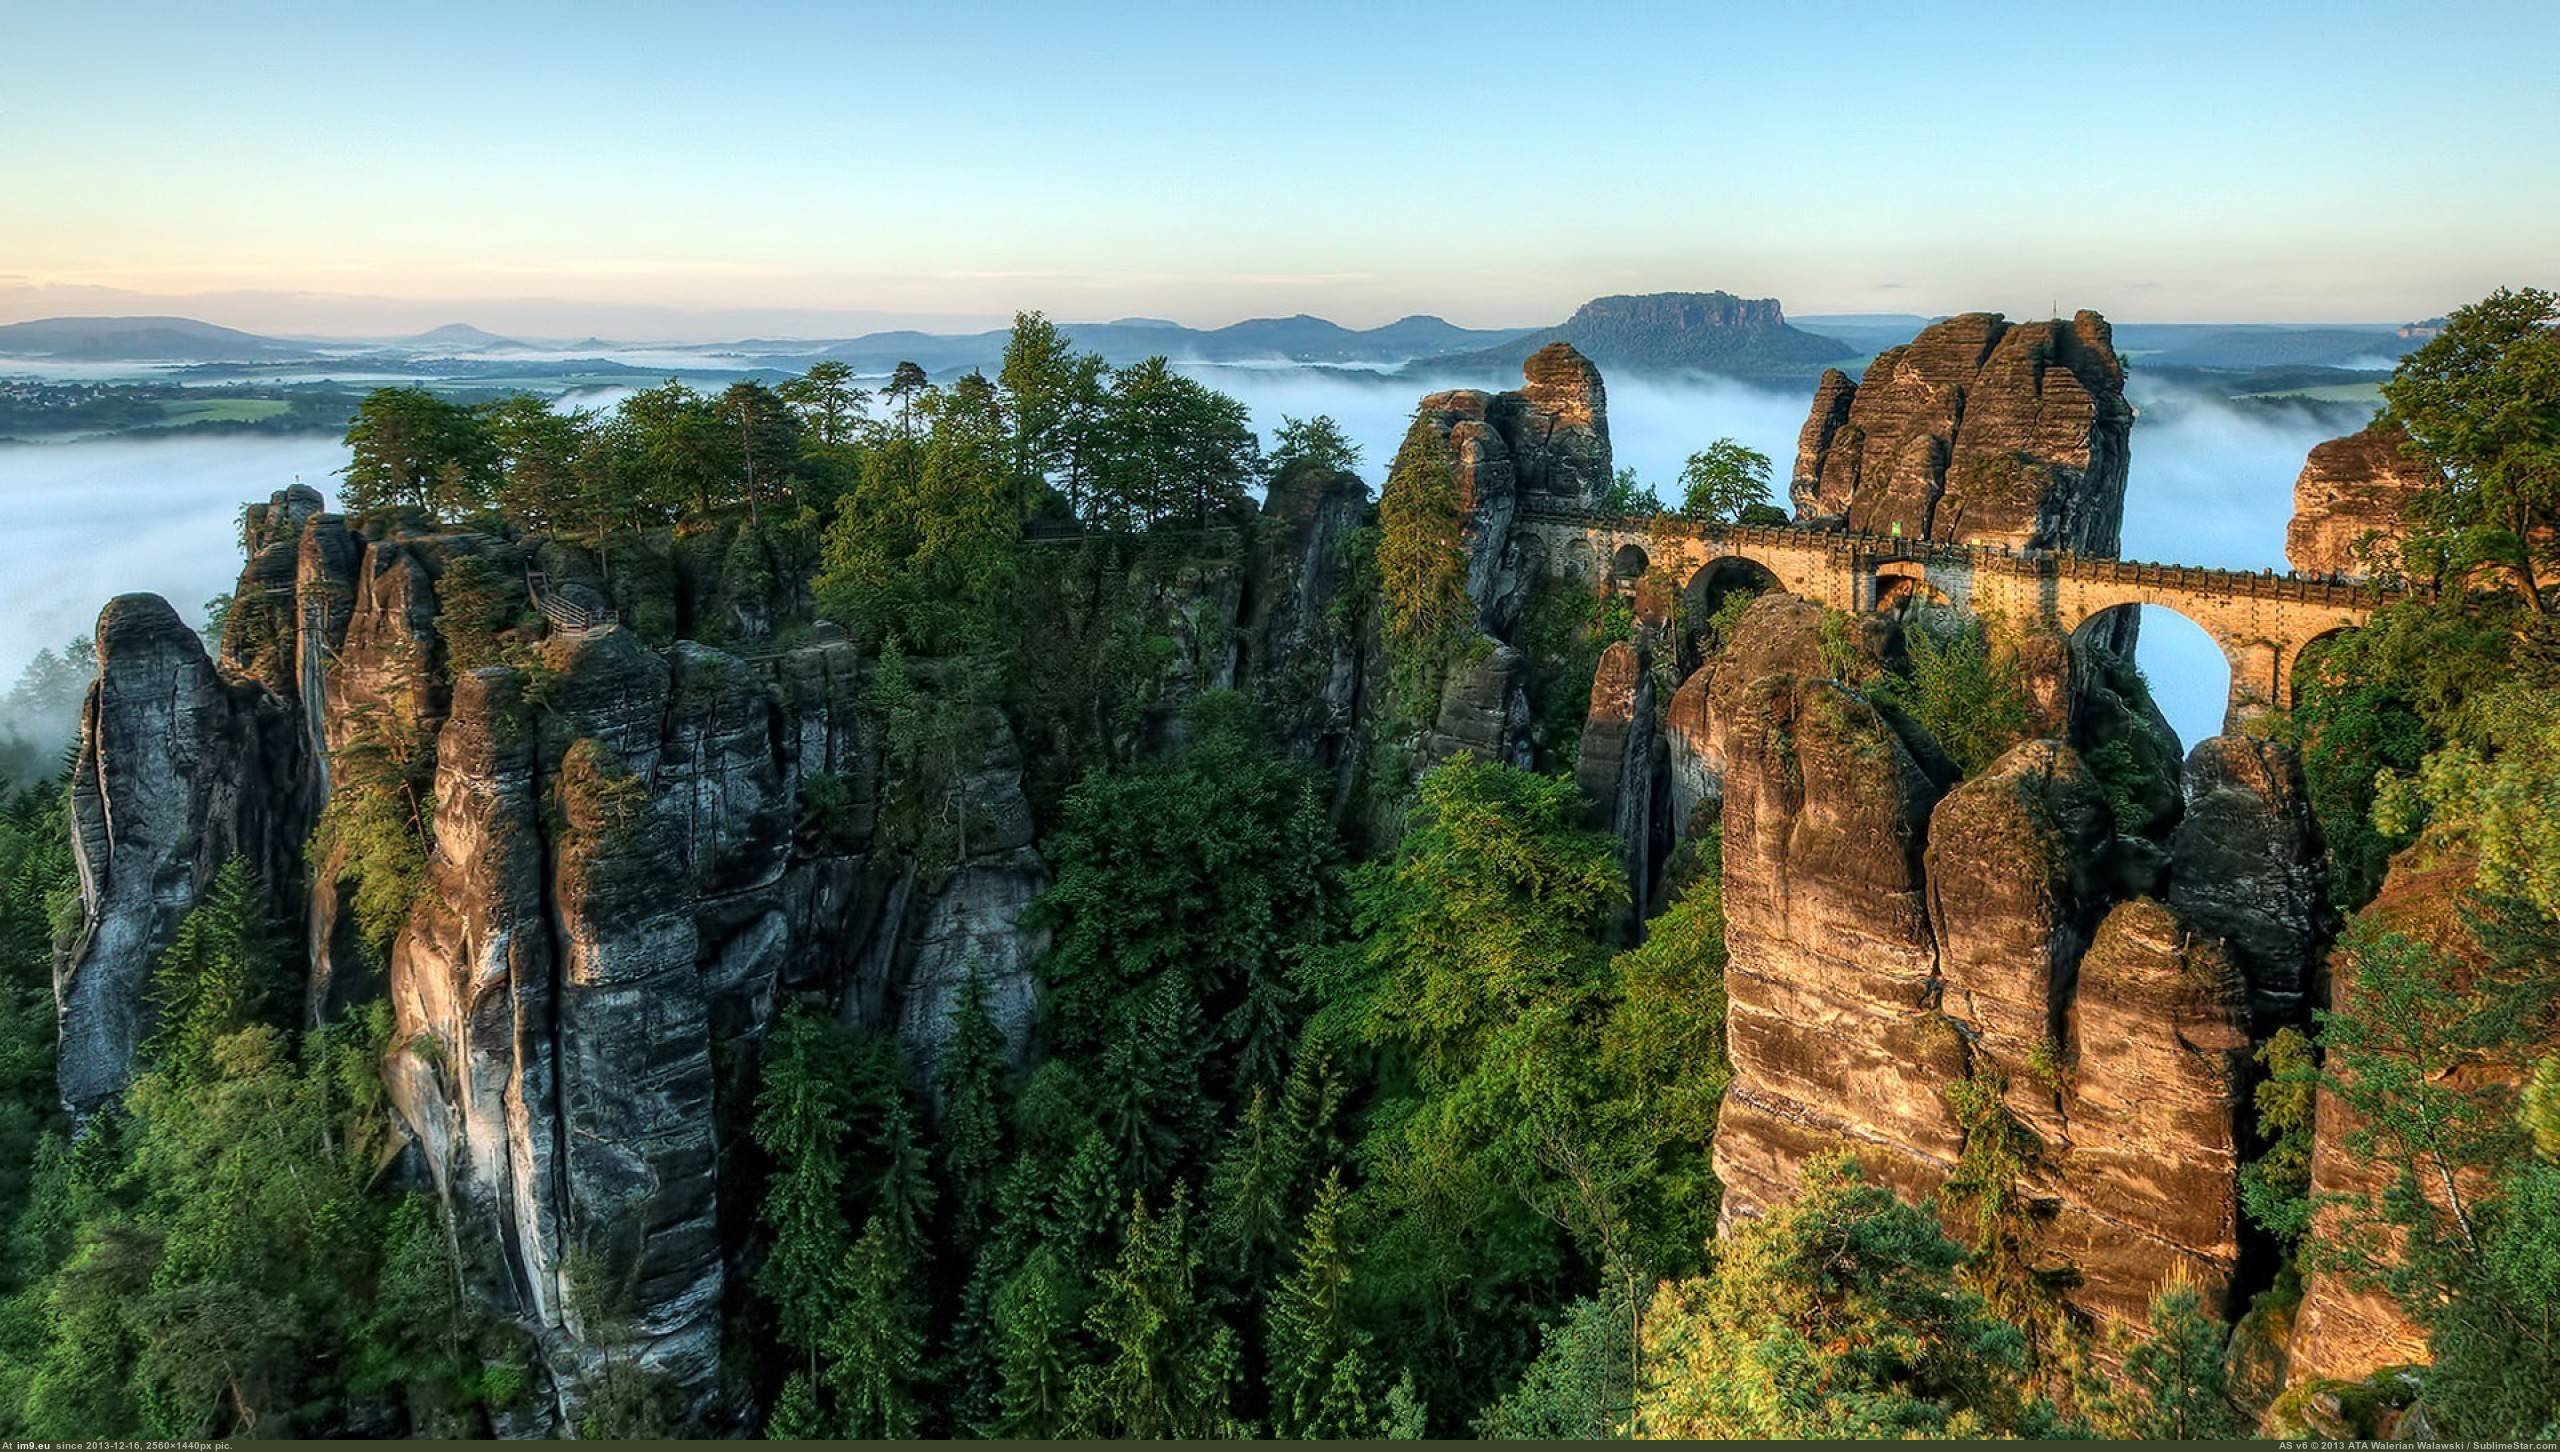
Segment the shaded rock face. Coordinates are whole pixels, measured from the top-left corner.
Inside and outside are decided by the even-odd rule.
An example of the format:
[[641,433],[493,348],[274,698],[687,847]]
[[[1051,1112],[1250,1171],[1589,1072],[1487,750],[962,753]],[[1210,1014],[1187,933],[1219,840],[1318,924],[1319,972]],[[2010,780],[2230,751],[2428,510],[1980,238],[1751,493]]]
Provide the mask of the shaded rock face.
[[[956,867],[923,882],[912,865],[874,860],[878,771],[857,710],[865,673],[850,643],[822,638],[758,669],[690,641],[654,652],[621,626],[545,644],[542,708],[528,707],[521,673],[492,666],[460,678],[437,737],[437,812],[430,885],[393,947],[390,974],[397,1040],[385,1074],[443,1192],[499,1251],[505,1279],[481,1292],[534,1330],[554,1371],[559,1415],[572,1420],[583,1382],[607,1350],[628,1350],[704,1414],[714,1390],[727,1254],[749,1211],[720,1197],[715,1055],[762,1032],[784,990],[838,993],[848,1019],[898,1034],[929,1074],[973,965],[1017,1054],[1029,1044],[1036,945],[1020,928],[1021,909],[1045,886],[1009,729],[989,711],[982,757],[954,788],[973,827]],[[580,1324],[566,1278],[581,1253],[628,1292],[609,1327]],[[805,803],[822,797],[825,819],[803,820]]]
[[2055,1161],[2061,1204],[2042,1243],[2079,1272],[2064,1297],[2103,1322],[2134,1329],[2145,1324],[2149,1297],[2181,1268],[2203,1288],[2208,1305],[2223,1305],[2239,1258],[2238,1135],[2249,1049],[2243,983],[2226,954],[2155,901],[2136,899],[2117,905],[2100,925],[2081,963],[2069,1014],[2069,1061],[2064,1071],[2065,1141]]
[[2377,422],[2360,432],[2321,443],[2310,451],[2294,487],[2294,512],[2287,531],[2286,556],[2291,568],[2301,573],[2361,578],[2377,567],[2395,571],[2401,565],[2397,544],[2407,530],[2406,510],[2440,479],[2427,464],[2407,452],[2408,435],[2395,425]]
[[296,600],[300,546],[306,522],[319,513],[324,501],[317,490],[298,484],[276,492],[267,502],[250,504],[242,511],[242,544],[245,563],[224,622],[218,664],[226,674],[259,682],[272,691],[289,696],[295,693],[298,620]]
[[1723,866],[1727,935],[1728,1046],[1734,1069],[1714,1148],[1715,1169],[1725,1188],[1723,1216],[1754,1215],[1792,1196],[1804,1159],[1836,1144],[1849,1146],[1880,1182],[1916,1199],[1935,1189],[1952,1168],[1964,1142],[1940,1090],[1965,1074],[1964,1043],[1937,1010],[1936,961],[1928,927],[1922,865],[1923,841],[1938,789],[1875,709],[1835,682],[1772,673],[1733,696],[1724,728]]
[[2054,741],[2029,741],[2014,748],[1940,801],[1931,818],[1926,864],[1930,917],[1937,945],[1944,1011],[1966,1027],[1973,1056],[1998,1068],[2008,1080],[2007,1103],[2019,1120],[2048,1140],[2062,1134],[2061,1106],[2048,1068],[2040,1078],[2034,1066],[2058,1063],[2080,960],[2104,903],[2113,823],[2098,784],[2075,754]]
[[238,854],[279,904],[288,903],[298,883],[299,845],[309,825],[297,718],[285,704],[253,683],[224,680],[194,630],[158,595],[126,595],[107,604],[96,627],[98,678],[88,693],[68,792],[73,846],[79,875],[80,923],[54,974],[59,1031],[58,1082],[65,1107],[83,1116],[121,1093],[133,1072],[136,1049],[151,1030],[151,963],[227,858]]
[[1445,438],[1458,468],[1462,543],[1469,561],[1467,584],[1481,627],[1497,635],[1507,634],[1515,616],[1523,582],[1506,574],[1512,520],[1520,508],[1541,503],[1588,507],[1609,486],[1612,470],[1604,387],[1597,368],[1568,345],[1556,342],[1539,350],[1524,363],[1524,388],[1514,391],[1451,390],[1426,396],[1416,416]]
[[1590,825],[1617,836],[1631,892],[1622,935],[1632,938],[1647,912],[1659,847],[1655,839],[1657,761],[1654,694],[1646,653],[1637,643],[1621,641],[1609,646],[1598,663],[1575,771],[1576,784],[1590,806]]
[[1425,769],[1467,751],[1479,759],[1527,767],[1530,759],[1527,657],[1509,645],[1488,642],[1472,659],[1453,670],[1444,684],[1437,716],[1423,736],[1419,764]]
[[2195,929],[2222,938],[2247,984],[2252,1024],[2260,1035],[2306,1019],[2313,970],[2329,931],[2324,850],[2296,755],[2285,745],[2228,734],[2200,742],[2187,758],[2182,779],[2186,810],[2171,840],[2171,904]]
[[1879,353],[1855,384],[1835,370],[1823,375],[1801,441],[1790,490],[1800,519],[1842,518],[1853,531],[2112,555],[2117,550],[2133,410],[2123,395],[2123,375],[2105,319],[2085,310],[2071,320],[2012,324],[1995,314],[1966,314],[1931,325],[1908,344]]

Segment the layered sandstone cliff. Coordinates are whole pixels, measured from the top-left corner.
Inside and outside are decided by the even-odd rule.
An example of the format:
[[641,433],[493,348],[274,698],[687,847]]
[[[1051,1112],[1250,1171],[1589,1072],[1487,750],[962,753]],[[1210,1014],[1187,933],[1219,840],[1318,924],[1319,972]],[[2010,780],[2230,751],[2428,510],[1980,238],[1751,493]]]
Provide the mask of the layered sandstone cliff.
[[1851,530],[1924,539],[2111,554],[2117,550],[2133,417],[2107,322],[2085,310],[2068,321],[2011,323],[1996,314],[1966,314],[1930,325],[1910,343],[1879,353],[1854,383],[1836,369],[1824,373],[1801,438],[1791,491],[1799,519],[1842,519]]
[[2378,422],[2357,433],[2321,443],[2311,450],[2294,486],[2294,511],[2286,536],[2286,561],[2299,573],[2359,578],[2378,572],[2397,572],[2402,566],[2397,544],[2408,530],[2408,509],[2438,479],[2433,470],[2409,452],[2407,434],[2395,425]]

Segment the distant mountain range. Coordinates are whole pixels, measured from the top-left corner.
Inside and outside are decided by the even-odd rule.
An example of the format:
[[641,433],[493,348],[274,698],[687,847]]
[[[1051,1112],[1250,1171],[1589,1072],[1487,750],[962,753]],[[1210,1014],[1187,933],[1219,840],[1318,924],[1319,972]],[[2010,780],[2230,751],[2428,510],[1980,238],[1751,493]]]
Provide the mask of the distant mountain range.
[[194,362],[223,361],[261,362],[314,356],[310,348],[182,317],[63,317],[0,325],[0,354],[71,362],[112,362],[145,361]]
[[[1179,361],[1511,373],[1535,349],[1561,339],[1613,372],[1698,372],[1775,382],[1802,380],[1907,340],[1932,319],[1916,314],[1849,314],[1787,319],[1778,301],[1706,292],[1608,296],[1588,301],[1558,326],[1535,329],[1468,329],[1425,314],[1357,330],[1309,315],[1253,319],[1209,330],[1141,316],[1061,325],[1076,345],[1119,365],[1160,354]],[[864,374],[884,374],[899,362],[913,361],[937,377],[998,366],[1008,334],[1002,329],[962,334],[888,330],[840,340],[749,339],[719,344],[618,344],[594,337],[567,345],[520,342],[460,321],[390,341],[279,340],[181,317],[67,317],[0,325],[0,355],[68,363],[242,364],[287,371],[295,365],[361,364],[367,370],[435,377],[489,373],[536,377],[644,348],[651,358],[614,366],[664,372],[667,356],[690,360],[679,371],[691,374],[797,372],[822,359],[843,361]],[[2233,371],[2280,367],[2385,367],[2417,342],[2389,325],[2117,324],[2115,340],[2139,365]]]

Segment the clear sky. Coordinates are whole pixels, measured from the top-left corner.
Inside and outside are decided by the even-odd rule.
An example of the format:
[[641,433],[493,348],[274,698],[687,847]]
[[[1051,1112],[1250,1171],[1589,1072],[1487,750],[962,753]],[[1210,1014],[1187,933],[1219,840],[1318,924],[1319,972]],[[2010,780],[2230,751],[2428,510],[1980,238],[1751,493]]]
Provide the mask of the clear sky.
[[165,307],[247,327],[394,331],[459,317],[501,328],[702,334],[797,322],[957,324],[1039,306],[1069,321],[1144,313],[1202,325],[1303,310],[1362,325],[1424,311],[1483,326],[1548,323],[1594,293],[1713,288],[1781,298],[1791,312],[2101,309],[2122,320],[2391,320],[2432,314],[2498,285],[2560,281],[2560,3],[1880,4],[1040,4],[420,4],[0,3],[0,318]]

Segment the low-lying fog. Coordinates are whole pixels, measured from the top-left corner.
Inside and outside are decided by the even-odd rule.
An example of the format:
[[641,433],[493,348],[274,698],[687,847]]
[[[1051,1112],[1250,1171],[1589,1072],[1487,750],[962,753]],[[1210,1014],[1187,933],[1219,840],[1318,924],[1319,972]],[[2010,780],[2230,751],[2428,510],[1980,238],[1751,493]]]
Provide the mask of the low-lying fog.
[[[105,599],[130,590],[162,593],[189,619],[201,619],[202,602],[231,588],[239,566],[235,522],[240,505],[300,478],[332,493],[344,448],[328,436],[198,437],[0,446],[0,501],[13,525],[0,542],[0,693],[37,652],[88,630]],[[2247,412],[2208,397],[2138,397],[2146,413],[2135,434],[2123,550],[2128,557],[2242,568],[2280,567],[2292,480],[2311,445],[2340,431],[2337,419],[2284,411]],[[1666,381],[1620,378],[1609,381],[1610,420],[1617,460],[1675,503],[1678,468],[1688,453],[1723,435],[1770,455],[1782,490],[1808,396],[1713,379]],[[1502,386],[1510,380],[1489,377],[1383,378],[1364,370],[1201,365],[1185,369],[1246,401],[1267,437],[1283,415],[1331,414],[1363,446],[1363,474],[1379,481],[1419,394],[1444,385]],[[2188,744],[2218,730],[2229,674],[2219,652],[2195,627],[2166,612],[2147,609],[2141,658],[2170,720]],[[599,390],[576,400],[593,407],[614,401]],[[12,726],[50,730],[54,723],[0,723],[0,736]]]

